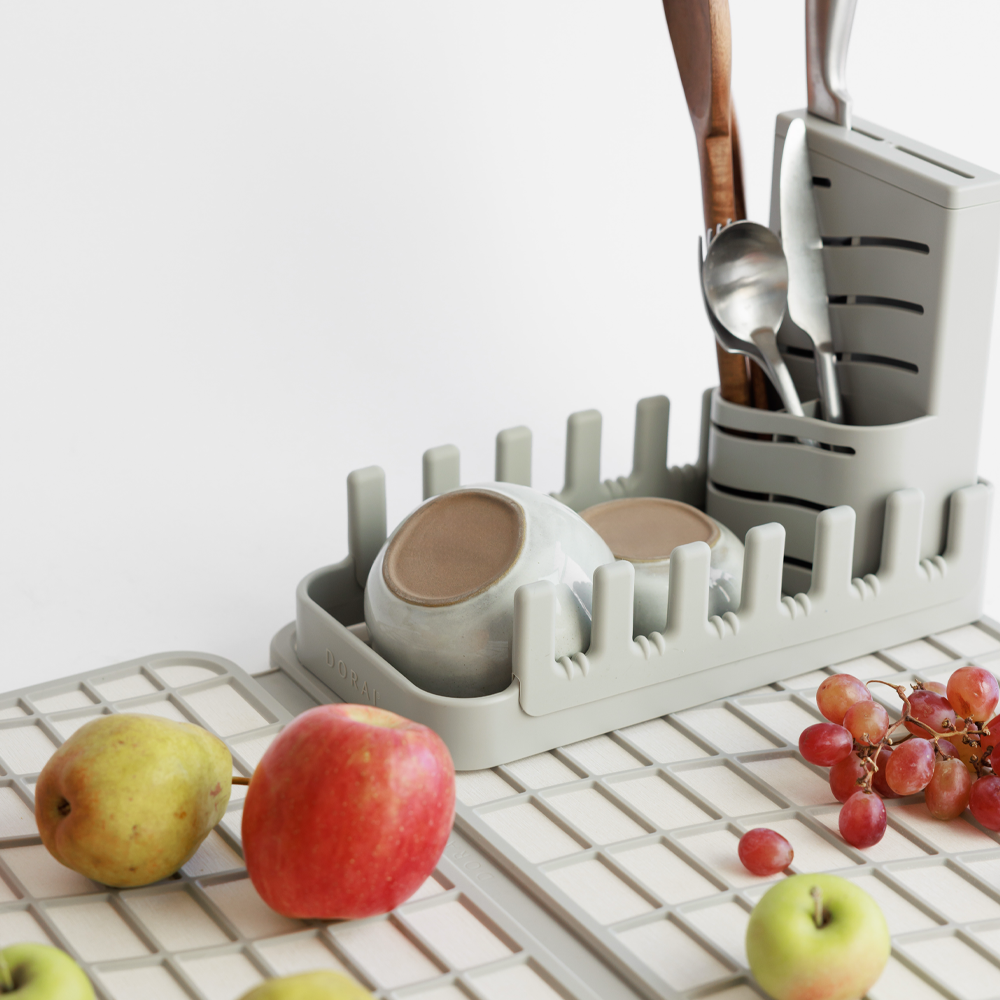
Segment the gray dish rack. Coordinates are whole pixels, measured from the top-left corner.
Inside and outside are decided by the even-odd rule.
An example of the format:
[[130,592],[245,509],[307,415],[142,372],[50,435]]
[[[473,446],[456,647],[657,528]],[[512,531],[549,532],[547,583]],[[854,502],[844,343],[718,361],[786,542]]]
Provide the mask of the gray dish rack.
[[[807,416],[733,406],[710,390],[703,398],[700,455],[696,465],[670,468],[666,462],[670,403],[663,397],[644,398],[637,407],[633,471],[613,481],[599,481],[601,416],[594,410],[576,413],[568,421],[565,486],[555,496],[575,510],[620,496],[665,496],[700,506],[747,540],[740,611],[707,618],[708,549],[701,542],[675,550],[670,569],[670,602],[664,632],[632,638],[632,567],[624,561],[600,567],[595,577],[591,647],[557,661],[553,654],[552,587],[544,582],[525,586],[515,594],[512,684],[499,694],[469,700],[433,695],[416,687],[369,647],[363,620],[363,589],[370,566],[387,535],[384,474],[373,466],[348,476],[349,556],[308,576],[298,585],[296,622],[274,637],[272,663],[291,642],[299,662],[345,700],[369,701],[425,723],[441,733],[461,770],[490,767],[973,621],[980,616],[992,489],[975,475],[1000,239],[1000,176],[863,121],[850,130],[806,115],[842,391],[850,424],[835,425]],[[522,427],[501,431],[496,442],[496,479],[530,485],[531,434]],[[424,498],[460,486],[458,449],[448,444],[424,453]],[[779,336],[803,400],[816,396],[813,364],[803,336],[786,320]],[[783,137],[796,112],[777,117],[774,178],[777,183]]]

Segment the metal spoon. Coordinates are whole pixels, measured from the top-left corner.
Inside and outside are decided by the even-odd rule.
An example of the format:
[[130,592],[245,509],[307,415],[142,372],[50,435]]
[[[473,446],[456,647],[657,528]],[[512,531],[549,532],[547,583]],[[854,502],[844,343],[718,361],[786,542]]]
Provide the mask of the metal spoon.
[[789,413],[801,417],[804,413],[795,386],[777,346],[776,335],[786,308],[788,280],[788,269],[780,241],[769,229],[757,223],[741,221],[722,228],[711,241],[701,265],[703,296],[719,343],[727,351],[744,354],[762,363]]

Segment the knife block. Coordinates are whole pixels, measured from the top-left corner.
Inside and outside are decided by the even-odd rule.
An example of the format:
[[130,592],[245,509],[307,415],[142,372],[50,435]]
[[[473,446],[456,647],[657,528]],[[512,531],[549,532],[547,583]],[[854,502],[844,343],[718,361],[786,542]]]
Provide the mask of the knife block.
[[[712,402],[706,510],[741,536],[752,526],[778,520],[787,529],[785,591],[808,590],[817,515],[828,507],[848,503],[857,514],[852,571],[858,576],[876,572],[880,561],[886,498],[895,489],[919,487],[926,502],[919,554],[926,559],[944,550],[948,499],[956,489],[975,483],[1000,242],[1000,176],[862,120],[849,130],[800,111],[777,116],[770,226],[780,233],[778,184],[784,135],[794,117],[805,118],[820,226],[838,376],[849,423],[840,425]],[[814,401],[817,394],[811,343],[786,316],[778,340],[802,399]],[[800,443],[812,438],[820,448]]]

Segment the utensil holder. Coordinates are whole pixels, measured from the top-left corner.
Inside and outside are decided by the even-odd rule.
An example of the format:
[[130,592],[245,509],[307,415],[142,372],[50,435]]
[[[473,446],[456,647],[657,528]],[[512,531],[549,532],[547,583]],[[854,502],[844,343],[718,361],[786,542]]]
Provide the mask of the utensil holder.
[[[754,525],[778,520],[787,530],[785,587],[790,591],[808,588],[817,513],[827,507],[849,503],[857,513],[853,570],[858,577],[877,570],[886,497],[897,488],[918,487],[926,500],[919,554],[927,558],[943,551],[949,495],[975,482],[1000,242],[1000,176],[860,119],[850,130],[799,111],[777,116],[770,225],[780,232],[778,181],[784,137],[792,119],[806,120],[840,385],[849,422],[846,426],[735,407],[719,399],[713,401],[706,510],[740,535]],[[778,339],[802,399],[817,397],[810,340],[786,318]],[[816,440],[819,450],[798,442]]]

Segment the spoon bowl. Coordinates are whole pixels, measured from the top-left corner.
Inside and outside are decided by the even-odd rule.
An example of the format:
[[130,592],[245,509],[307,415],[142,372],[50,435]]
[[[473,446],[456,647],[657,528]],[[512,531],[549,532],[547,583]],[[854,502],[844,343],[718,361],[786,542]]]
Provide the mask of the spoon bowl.
[[701,277],[704,300],[720,344],[727,351],[745,354],[761,362],[775,386],[788,412],[800,416],[804,415],[797,391],[777,346],[776,332],[781,323],[787,303],[788,267],[780,241],[767,227],[750,221],[740,221],[721,229],[710,242],[701,265]]
[[724,326],[738,337],[743,337],[762,327],[776,329],[780,323],[786,307],[788,281],[788,268],[779,239],[767,227],[751,222],[741,222],[722,230],[710,246],[703,268],[703,279],[710,306]]

